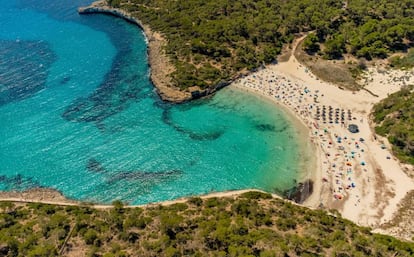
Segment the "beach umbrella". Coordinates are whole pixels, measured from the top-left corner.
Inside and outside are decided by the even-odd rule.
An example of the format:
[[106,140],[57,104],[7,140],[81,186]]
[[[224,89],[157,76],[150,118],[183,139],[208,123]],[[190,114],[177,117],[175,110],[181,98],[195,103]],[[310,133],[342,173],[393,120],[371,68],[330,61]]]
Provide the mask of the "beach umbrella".
[[359,129],[357,125],[355,124],[351,124],[348,126],[348,130],[352,133],[358,133],[359,131]]

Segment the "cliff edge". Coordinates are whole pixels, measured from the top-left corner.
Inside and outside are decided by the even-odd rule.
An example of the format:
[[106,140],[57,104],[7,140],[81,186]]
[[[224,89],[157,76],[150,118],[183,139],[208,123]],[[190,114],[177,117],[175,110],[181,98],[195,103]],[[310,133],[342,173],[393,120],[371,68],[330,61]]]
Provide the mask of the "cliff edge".
[[148,42],[147,51],[148,53],[149,65],[151,69],[150,79],[155,87],[158,94],[162,100],[177,103],[184,102],[195,98],[198,94],[194,92],[183,91],[172,84],[171,77],[170,75],[175,69],[171,63],[163,48],[166,42],[165,38],[160,33],[152,31],[150,27],[128,13],[120,9],[109,6],[105,0],[99,0],[86,7],[82,7],[78,8],[78,14],[91,14],[100,13],[107,14],[122,18],[139,26],[143,30]]

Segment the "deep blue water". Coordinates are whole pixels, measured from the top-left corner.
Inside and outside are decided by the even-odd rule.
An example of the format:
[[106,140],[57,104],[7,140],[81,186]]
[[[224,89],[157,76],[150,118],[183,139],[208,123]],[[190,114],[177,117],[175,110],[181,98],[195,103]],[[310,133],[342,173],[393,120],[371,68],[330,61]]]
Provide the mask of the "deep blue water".
[[137,204],[172,199],[184,196],[234,189],[257,188],[269,191],[286,189],[293,186],[295,181],[303,177],[298,159],[305,154],[301,146],[301,136],[286,114],[267,101],[235,89],[227,88],[210,98],[180,105],[173,105],[161,102],[150,83],[144,35],[137,27],[120,19],[103,15],[79,16],[76,11],[77,7],[87,5],[91,1],[47,0],[0,0],[0,122],[0,189],[9,191],[40,187],[49,187],[61,191],[65,196],[81,200],[108,203],[117,199]]

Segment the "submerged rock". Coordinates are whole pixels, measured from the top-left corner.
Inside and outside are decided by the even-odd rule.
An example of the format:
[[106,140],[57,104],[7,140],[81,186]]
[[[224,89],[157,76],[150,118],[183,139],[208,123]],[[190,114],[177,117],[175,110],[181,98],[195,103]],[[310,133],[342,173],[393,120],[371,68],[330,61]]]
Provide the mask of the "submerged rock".
[[276,128],[274,125],[270,124],[259,124],[255,125],[256,130],[262,131],[266,132],[264,131],[269,131],[273,132],[277,129]]
[[0,184],[2,184],[6,190],[6,191],[9,190],[22,191],[34,188],[41,188],[42,186],[37,181],[30,177],[24,176],[20,174],[16,174],[18,175],[8,176],[4,175],[0,176]]
[[100,162],[93,158],[90,158],[87,163],[86,167],[88,171],[97,172],[105,172],[105,170]]
[[67,84],[71,79],[71,77],[67,76],[63,77],[63,78],[60,82],[61,85]]
[[177,124],[172,120],[171,115],[170,108],[163,109],[161,120],[167,125],[170,126],[176,130],[177,132],[188,135],[192,140],[201,141],[205,141],[209,140],[212,141],[217,139],[223,135],[225,133],[222,131],[214,131],[205,133],[201,133],[193,131],[189,129],[186,129],[182,127]]
[[217,139],[222,136],[222,134],[225,132],[217,131],[216,132],[206,133],[200,134],[192,132],[188,132],[189,135],[191,139],[201,141],[209,140],[212,141]]
[[[105,169],[101,163],[97,160],[93,158],[90,158],[86,165],[87,170],[91,172],[103,174],[106,180],[106,183],[112,183],[123,180],[134,181],[157,181],[163,179],[168,179],[173,178],[184,173],[180,170],[172,170],[151,172],[145,171],[112,171]],[[2,178],[0,175],[0,182]]]

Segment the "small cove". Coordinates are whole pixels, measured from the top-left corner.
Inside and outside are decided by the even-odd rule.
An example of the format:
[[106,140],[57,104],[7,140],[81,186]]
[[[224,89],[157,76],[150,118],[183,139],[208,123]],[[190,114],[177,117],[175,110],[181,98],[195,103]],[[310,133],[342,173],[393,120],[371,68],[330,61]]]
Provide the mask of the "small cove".
[[[90,1],[39,1],[22,0],[3,3],[5,8],[0,11],[0,39],[3,43],[1,51],[6,53],[0,63],[1,78],[0,111],[0,190],[23,190],[36,187],[49,187],[61,191],[65,196],[79,200],[106,203],[119,199],[134,204],[139,204],[173,199],[185,196],[237,189],[256,188],[271,192],[291,188],[297,180],[303,179],[302,165],[297,156],[303,156],[303,135],[285,112],[276,108],[274,104],[235,88],[225,88],[213,97],[179,105],[174,105],[161,102],[150,84],[144,36],[137,27],[120,19],[103,15],[78,16],[76,6],[87,5]],[[26,68],[32,72],[24,72],[20,67]],[[32,79],[35,83],[24,83]]]

